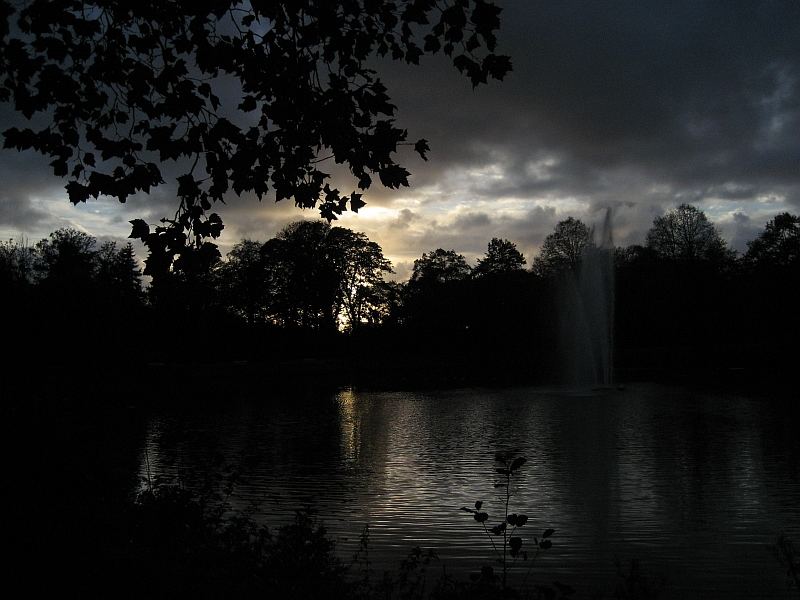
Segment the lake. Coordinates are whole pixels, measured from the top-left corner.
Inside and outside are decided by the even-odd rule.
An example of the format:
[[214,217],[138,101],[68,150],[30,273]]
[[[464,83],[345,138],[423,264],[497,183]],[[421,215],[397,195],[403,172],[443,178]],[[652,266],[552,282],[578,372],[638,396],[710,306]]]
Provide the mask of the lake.
[[[492,561],[491,543],[480,525],[461,508],[481,499],[491,525],[500,522],[503,509],[494,471],[496,451],[511,451],[528,460],[512,483],[511,511],[528,514],[529,522],[520,532],[528,544],[547,527],[554,527],[553,546],[538,558],[528,581],[564,581],[584,593],[595,589],[610,594],[617,580],[615,562],[637,559],[652,579],[665,579],[665,598],[732,598],[787,597],[784,572],[769,549],[781,532],[800,542],[800,439],[795,401],[778,397],[755,397],[649,384],[632,384],[623,389],[592,392],[537,388],[479,389],[421,392],[374,392],[347,390],[326,394],[264,393],[220,407],[156,411],[148,418],[138,474],[178,481],[198,489],[225,485],[218,477],[231,470],[240,474],[228,502],[271,526],[290,521],[294,509],[310,505],[338,543],[338,552],[347,561],[354,552],[364,525],[369,525],[370,558],[376,570],[395,569],[413,546],[435,549],[449,573],[465,575]],[[511,577],[511,583],[522,581],[525,565]]]

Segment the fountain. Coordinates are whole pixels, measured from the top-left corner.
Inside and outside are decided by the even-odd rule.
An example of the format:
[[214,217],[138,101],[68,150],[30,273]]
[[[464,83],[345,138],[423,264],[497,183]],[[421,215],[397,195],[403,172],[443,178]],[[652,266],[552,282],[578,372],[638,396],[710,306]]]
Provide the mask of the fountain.
[[608,208],[600,230],[593,226],[591,232],[592,241],[584,251],[583,258],[578,270],[563,273],[558,287],[560,351],[565,371],[564,376],[567,382],[580,387],[609,386],[613,384],[614,273],[614,250],[611,221],[611,209]]

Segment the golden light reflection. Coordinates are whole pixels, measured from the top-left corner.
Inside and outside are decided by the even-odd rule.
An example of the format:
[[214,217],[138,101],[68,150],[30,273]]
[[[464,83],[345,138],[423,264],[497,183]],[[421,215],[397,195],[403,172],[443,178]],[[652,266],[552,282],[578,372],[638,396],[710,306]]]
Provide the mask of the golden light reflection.
[[354,461],[358,460],[361,443],[361,430],[359,420],[357,413],[357,398],[355,393],[350,388],[339,392],[337,399],[341,437],[341,445],[343,456],[346,460]]

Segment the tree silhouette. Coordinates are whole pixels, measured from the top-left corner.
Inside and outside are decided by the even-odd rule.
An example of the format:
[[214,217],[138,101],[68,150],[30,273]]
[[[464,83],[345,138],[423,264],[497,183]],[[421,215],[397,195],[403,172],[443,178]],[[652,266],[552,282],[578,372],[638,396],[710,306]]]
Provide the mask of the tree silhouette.
[[487,252],[484,258],[478,260],[478,263],[473,272],[473,276],[480,277],[494,274],[507,273],[522,270],[526,262],[524,257],[517,249],[515,244],[506,239],[492,238],[488,245]]
[[439,248],[422,255],[420,259],[415,259],[409,285],[413,288],[462,280],[468,278],[471,272],[471,268],[466,262],[465,258],[454,250],[446,250]]
[[55,294],[86,294],[94,278],[95,270],[95,238],[84,232],[69,228],[61,228],[51,233],[49,237],[38,242],[36,246],[37,261],[35,265],[37,276],[43,286]]
[[644,265],[648,265],[658,258],[651,249],[641,245],[634,244],[623,247],[616,247],[614,250],[614,263],[617,270],[622,269],[635,268]]
[[660,257],[673,260],[694,261],[700,260],[716,262],[721,262],[731,259],[733,255],[715,227],[701,210],[691,205],[683,204],[661,216],[656,218],[646,237],[646,245]]
[[550,276],[567,269],[576,270],[580,264],[584,253],[593,246],[590,229],[581,220],[569,217],[557,223],[553,232],[545,238],[539,255],[534,260],[532,268],[539,276]]
[[[23,328],[29,320],[31,314],[35,313],[32,302],[35,290],[34,281],[34,267],[36,260],[35,250],[23,239],[20,243],[12,239],[0,243],[0,309],[6,318],[6,328],[5,334],[9,340],[17,338],[14,333],[17,328]],[[31,331],[27,331],[24,335],[30,335]]]
[[367,297],[365,304],[365,313],[361,320],[371,326],[396,327],[401,316],[404,292],[405,288],[404,284],[394,281],[387,281],[381,280],[366,291]]
[[13,239],[0,243],[0,281],[5,289],[9,289],[13,286],[27,286],[33,282],[34,273],[35,255],[34,249],[24,242],[17,242]]
[[391,263],[384,256],[380,246],[368,238],[365,234],[340,227],[333,227],[330,232],[326,241],[329,256],[337,271],[339,282],[338,297],[339,311],[345,317],[348,328],[352,330],[365,322],[375,322],[379,315],[387,310],[383,306],[387,301],[379,289],[383,281],[383,274],[392,272]]
[[763,232],[754,240],[748,242],[748,249],[744,257],[744,262],[758,267],[783,268],[800,264],[800,217],[784,212],[776,216],[767,223]]
[[795,370],[797,341],[800,336],[800,320],[797,316],[797,307],[800,303],[800,217],[784,212],[770,219],[758,237],[748,243],[748,249],[742,259],[744,267],[738,279],[738,294],[740,306],[747,306],[747,317],[737,333],[758,349],[754,362],[767,365],[771,368],[782,367],[792,374]]
[[[220,307],[220,302],[215,273],[221,258],[217,253],[208,253],[205,248],[192,248],[182,254],[176,264],[192,265],[193,266],[178,267],[153,277],[147,291],[148,302],[159,314],[163,328],[192,331],[197,338],[212,338],[214,333],[206,329],[212,325],[208,320]],[[173,343],[171,338],[168,343]]]
[[472,283],[471,270],[464,257],[455,251],[439,248],[423,254],[420,258],[415,260],[411,276],[406,286],[402,305],[403,321],[425,345],[429,351],[438,353],[446,350],[453,344],[458,345],[457,338],[463,335],[469,324],[469,308],[465,299],[469,297],[469,291]]
[[[0,303],[9,317],[6,329],[18,357],[23,362],[44,336],[59,340],[61,350],[46,358],[54,363],[77,364],[91,356],[94,363],[112,366],[135,360],[190,362],[224,358],[361,357],[381,367],[380,361],[425,359],[427,367],[414,377],[486,382],[524,375],[550,381],[562,371],[555,348],[565,334],[558,320],[572,277],[549,279],[519,268],[494,270],[473,278],[464,257],[453,250],[436,249],[418,258],[408,285],[382,279],[391,267],[378,245],[362,234],[320,220],[292,223],[265,244],[245,239],[207,273],[172,271],[149,286],[149,306],[142,301],[140,268],[131,244],[97,243],[93,237],[73,229],[59,229],[33,247],[11,241],[0,244]],[[633,246],[615,249],[615,301],[619,315],[614,336],[616,361],[624,369],[708,369],[737,363],[790,372],[798,333],[797,216],[777,215],[751,244],[746,269],[723,269],[709,260],[685,261],[660,256],[651,247]],[[505,255],[492,249],[514,247],[508,241],[492,240],[486,255]],[[519,256],[510,251],[504,264],[519,267]],[[215,343],[221,351],[208,352],[208,343]]]
[[111,241],[102,244],[95,256],[96,271],[95,278],[102,289],[117,302],[131,302],[136,303],[141,301],[143,294],[141,280],[141,271],[137,262],[133,248],[130,242],[118,249],[115,242]]
[[265,319],[265,311],[268,304],[267,289],[267,274],[262,253],[262,244],[256,241],[245,239],[234,245],[224,261],[219,262],[216,269],[216,277],[222,302],[235,313],[243,316],[250,326]]
[[276,237],[265,242],[260,251],[264,273],[265,312],[268,321],[279,326],[300,326],[300,310],[294,301],[292,293],[296,286],[292,284],[293,270],[293,259],[289,251],[288,245],[284,239]]
[[277,236],[263,245],[260,250],[264,300],[270,320],[279,325],[316,329],[336,330],[342,324],[351,329],[364,322],[374,322],[378,314],[385,314],[388,308],[380,305],[385,301],[379,288],[383,282],[383,274],[391,271],[391,264],[385,258],[379,245],[363,234],[343,227],[332,227],[325,221],[297,221],[286,226]]
[[334,264],[330,261],[327,239],[332,227],[324,221],[297,221],[286,226],[277,236],[284,246],[279,258],[285,263],[281,267],[286,276],[283,284],[286,288],[284,293],[294,324],[306,328],[335,330],[337,326],[336,319],[337,296],[339,289],[339,277]]
[[[476,87],[491,78],[502,79],[511,68],[509,57],[494,54],[500,9],[486,0],[414,0],[265,2],[254,0],[203,2],[32,0],[17,12],[9,1],[0,2],[0,100],[10,101],[25,118],[45,114],[49,124],[41,130],[11,128],[5,132],[5,146],[48,155],[55,176],[71,178],[66,188],[73,204],[106,195],[124,200],[165,183],[164,163],[174,163],[179,204],[176,214],[153,229],[141,219],[134,219],[131,237],[141,239],[150,250],[145,273],[159,276],[172,268],[205,270],[219,256],[215,245],[207,240],[219,236],[223,226],[219,215],[208,211],[230,191],[293,200],[299,207],[317,207],[328,220],[348,209],[356,211],[365,204],[359,192],[343,195],[325,182],[331,174],[321,169],[326,158],[347,165],[361,191],[369,188],[375,176],[389,189],[408,185],[409,172],[394,160],[399,145],[408,144],[406,131],[395,125],[395,107],[372,66],[375,55],[416,65],[422,55],[443,52]],[[423,159],[429,145],[422,138],[412,145]],[[237,98],[230,107],[222,102],[231,94]]]

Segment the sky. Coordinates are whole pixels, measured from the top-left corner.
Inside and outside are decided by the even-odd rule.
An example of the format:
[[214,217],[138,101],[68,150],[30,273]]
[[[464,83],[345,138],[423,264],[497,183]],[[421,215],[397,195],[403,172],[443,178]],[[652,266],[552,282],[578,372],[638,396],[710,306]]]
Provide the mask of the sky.
[[[504,81],[474,88],[443,56],[423,57],[420,67],[379,60],[374,64],[398,109],[397,122],[409,132],[409,140],[428,139],[431,147],[427,163],[411,152],[401,152],[401,162],[412,174],[410,188],[383,190],[377,182],[364,196],[368,206],[339,220],[339,224],[364,233],[380,244],[394,265],[396,280],[407,279],[416,257],[435,248],[455,249],[474,264],[494,236],[514,241],[531,263],[546,235],[564,218],[572,216],[597,224],[611,208],[617,245],[642,243],[655,217],[684,202],[701,207],[733,248],[742,252],[773,215],[786,211],[800,214],[800,1],[560,1],[503,0],[498,52],[512,56],[513,70]],[[65,181],[53,176],[44,157],[5,149],[0,152],[0,237],[37,241],[58,227],[76,227],[102,240],[126,241],[133,217],[154,222],[175,212],[175,187],[173,182],[121,205],[109,197],[73,207],[66,198]],[[243,195],[218,208],[226,227],[219,244],[223,253],[242,238],[267,240],[292,220],[318,218],[316,211],[298,209],[289,201],[277,203]],[[344,194],[357,188],[350,177],[334,178]],[[0,107],[0,129],[13,122],[9,107]]]

